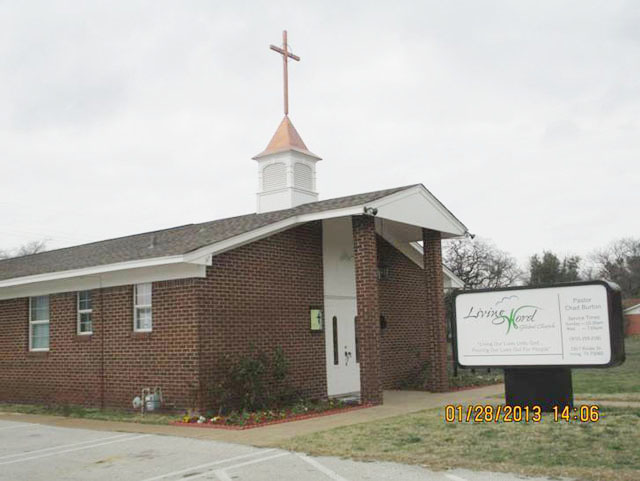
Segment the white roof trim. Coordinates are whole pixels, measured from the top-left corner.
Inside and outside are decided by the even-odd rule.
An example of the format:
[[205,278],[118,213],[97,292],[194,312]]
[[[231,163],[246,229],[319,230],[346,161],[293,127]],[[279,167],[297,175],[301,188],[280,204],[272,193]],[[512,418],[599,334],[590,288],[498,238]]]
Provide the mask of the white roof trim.
[[626,308],[623,311],[624,314],[631,313],[631,311],[633,311],[637,309],[640,309],[640,303]]
[[364,205],[333,210],[294,216],[230,238],[198,249],[189,253],[184,256],[186,262],[191,262],[191,259],[209,255],[217,255],[227,251],[270,236],[298,225],[314,221],[338,217],[354,215],[358,215],[363,213]]
[[365,207],[379,208],[418,193],[452,224],[451,234],[458,235],[463,235],[468,229],[458,220],[422,185],[417,186],[386,196],[371,202],[349,207],[293,216],[288,218],[195,250],[183,255],[161,257],[123,262],[70,270],[47,273],[8,279],[0,281],[0,289],[20,285],[51,281],[142,267],[158,266],[176,263],[189,263],[210,265],[211,261],[210,257],[283,231],[297,225],[319,220],[362,214]]
[[206,265],[192,263],[175,263],[146,267],[142,267],[67,278],[48,281],[17,285],[0,289],[0,300],[52,294],[64,292],[70,292],[136,284],[146,282],[155,282],[179,279],[202,278],[206,277]]
[[[399,240],[389,232],[376,231],[380,236],[388,242],[400,252],[422,269],[424,269],[423,254],[423,248],[421,244],[417,242],[406,243]],[[464,288],[464,282],[458,277],[448,268],[443,263],[442,266],[444,275],[450,279],[452,288]]]
[[452,271],[445,265],[443,263],[443,268],[444,272],[451,281],[453,289],[454,288],[464,289],[464,282]]
[[[402,246],[397,242],[395,242],[385,234],[383,237],[415,263],[423,269],[423,246],[417,242],[412,242],[410,245],[412,249],[410,251],[402,248]],[[464,282],[449,269],[446,265],[442,264],[444,274],[450,279],[452,288],[464,289]]]
[[176,256],[162,257],[147,259],[123,262],[78,269],[54,272],[9,279],[0,281],[0,288],[20,285],[41,282],[85,276],[102,273],[136,268],[157,266],[185,262],[182,255]]

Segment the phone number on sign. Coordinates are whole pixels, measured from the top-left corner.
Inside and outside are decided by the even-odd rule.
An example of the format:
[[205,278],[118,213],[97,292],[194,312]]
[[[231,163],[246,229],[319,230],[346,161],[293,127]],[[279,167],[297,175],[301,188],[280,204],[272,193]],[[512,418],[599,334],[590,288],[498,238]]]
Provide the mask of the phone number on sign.
[[[455,422],[480,423],[515,422],[540,422],[542,419],[542,410],[540,406],[524,407],[518,406],[496,405],[470,405],[466,406],[458,405],[447,405],[445,408],[445,422],[451,423]],[[571,411],[568,407],[564,408],[554,408],[553,415],[553,422],[564,421],[596,422],[600,419],[599,407],[596,405],[584,405],[579,408],[575,408]]]

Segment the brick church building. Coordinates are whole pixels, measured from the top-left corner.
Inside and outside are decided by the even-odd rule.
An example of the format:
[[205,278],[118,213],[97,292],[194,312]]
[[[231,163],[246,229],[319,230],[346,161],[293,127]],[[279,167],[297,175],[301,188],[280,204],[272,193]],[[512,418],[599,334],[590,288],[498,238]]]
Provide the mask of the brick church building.
[[131,400],[147,387],[161,387],[166,401],[178,407],[189,407],[195,389],[206,406],[208,389],[221,375],[217,363],[222,355],[239,356],[248,353],[251,347],[268,353],[280,346],[288,362],[291,386],[309,397],[359,395],[364,402],[382,403],[383,390],[400,386],[419,365],[429,366],[425,388],[435,391],[447,390],[447,357],[443,290],[458,280],[441,265],[441,239],[465,235],[467,228],[421,184],[319,201],[316,189],[316,163],[322,159],[309,151],[286,114],[267,148],[257,156],[259,184],[256,213],[81,245],[0,261],[0,402],[64,403],[103,407],[131,407]]

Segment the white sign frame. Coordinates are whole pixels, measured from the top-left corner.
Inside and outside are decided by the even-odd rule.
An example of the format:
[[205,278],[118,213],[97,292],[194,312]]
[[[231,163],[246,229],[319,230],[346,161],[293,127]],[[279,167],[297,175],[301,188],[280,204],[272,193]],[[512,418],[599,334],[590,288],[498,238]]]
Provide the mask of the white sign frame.
[[537,287],[521,287],[460,291],[454,296],[453,339],[454,356],[458,365],[463,368],[579,368],[610,367],[621,364],[624,360],[624,339],[620,291],[618,287],[605,281],[589,281]]

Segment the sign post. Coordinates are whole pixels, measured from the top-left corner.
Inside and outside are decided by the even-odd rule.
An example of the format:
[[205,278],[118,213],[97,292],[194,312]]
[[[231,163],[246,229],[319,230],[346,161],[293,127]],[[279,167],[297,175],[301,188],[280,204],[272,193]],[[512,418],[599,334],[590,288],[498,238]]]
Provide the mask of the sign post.
[[621,296],[618,286],[604,281],[588,281],[533,288],[519,287],[458,292],[455,297],[454,336],[454,353],[457,364],[463,368],[503,368],[505,372],[505,400],[507,404],[525,407],[540,406],[543,411],[551,411],[554,406],[573,406],[571,368],[613,367],[624,362],[624,341]]

